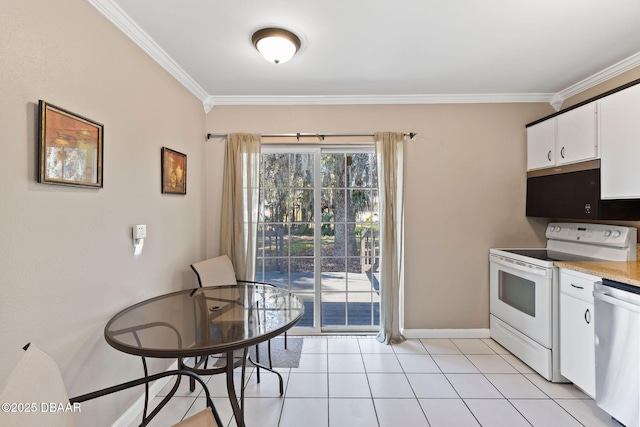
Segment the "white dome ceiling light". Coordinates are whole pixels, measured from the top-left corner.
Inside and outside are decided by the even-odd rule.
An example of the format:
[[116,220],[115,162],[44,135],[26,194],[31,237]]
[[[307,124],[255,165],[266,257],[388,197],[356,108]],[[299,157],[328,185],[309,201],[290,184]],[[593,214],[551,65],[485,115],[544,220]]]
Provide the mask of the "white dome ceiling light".
[[261,53],[264,58],[270,62],[277,64],[284,63],[291,59],[300,48],[301,44],[300,39],[290,31],[278,28],[265,28],[255,32],[252,37],[252,41],[257,50]]

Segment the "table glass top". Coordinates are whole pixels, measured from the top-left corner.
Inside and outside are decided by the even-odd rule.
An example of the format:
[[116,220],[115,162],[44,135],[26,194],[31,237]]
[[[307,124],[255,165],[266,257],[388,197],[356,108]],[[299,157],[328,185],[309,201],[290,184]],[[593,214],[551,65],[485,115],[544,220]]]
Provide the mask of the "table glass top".
[[147,300],[125,309],[113,317],[105,326],[105,337],[108,343],[119,350],[135,355],[155,357],[183,357],[224,352],[246,347],[279,335],[291,327],[303,316],[304,305],[297,297],[282,289],[267,285],[233,285],[199,288],[176,292]]

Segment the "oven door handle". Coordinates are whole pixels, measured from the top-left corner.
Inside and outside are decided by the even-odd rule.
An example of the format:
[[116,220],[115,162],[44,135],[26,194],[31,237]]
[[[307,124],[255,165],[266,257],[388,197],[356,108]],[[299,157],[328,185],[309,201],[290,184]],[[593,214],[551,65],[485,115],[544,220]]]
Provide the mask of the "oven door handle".
[[498,265],[502,265],[516,270],[521,271],[540,276],[546,277],[550,277],[549,269],[537,266],[523,262],[503,257],[495,254],[491,254],[490,258],[490,262]]

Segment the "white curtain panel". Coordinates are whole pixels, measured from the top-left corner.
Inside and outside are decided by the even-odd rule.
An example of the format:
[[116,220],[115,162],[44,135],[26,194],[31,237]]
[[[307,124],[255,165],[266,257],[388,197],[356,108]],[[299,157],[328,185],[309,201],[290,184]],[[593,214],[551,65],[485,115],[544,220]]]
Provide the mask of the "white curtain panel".
[[234,133],[227,136],[225,159],[223,187],[221,236],[221,254],[229,256],[234,266],[238,280],[255,280],[255,269],[259,191],[259,172],[261,139],[259,135],[244,133]]
[[403,342],[405,338],[400,332],[401,306],[401,294],[404,269],[403,265],[404,205],[403,168],[404,159],[403,154],[405,137],[404,133],[392,132],[376,132],[374,136],[377,164],[380,201],[379,206],[380,214],[380,330],[377,340],[387,344]]

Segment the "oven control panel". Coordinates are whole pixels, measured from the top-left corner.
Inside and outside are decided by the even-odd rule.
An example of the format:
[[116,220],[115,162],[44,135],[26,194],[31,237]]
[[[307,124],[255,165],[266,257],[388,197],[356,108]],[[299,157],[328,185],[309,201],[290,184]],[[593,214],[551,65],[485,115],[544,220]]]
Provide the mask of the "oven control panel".
[[570,223],[550,223],[547,228],[546,235],[548,239],[568,241],[574,241],[620,247],[625,247],[636,243],[637,235],[637,228],[602,224]]

